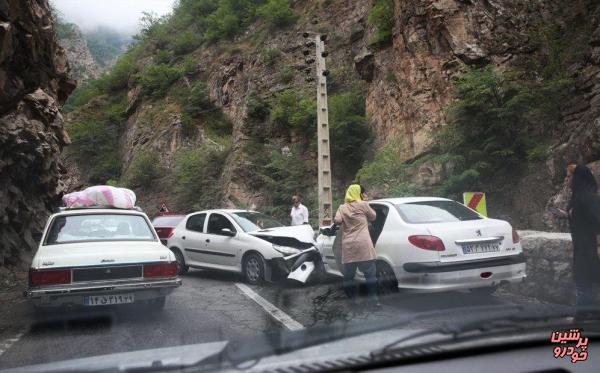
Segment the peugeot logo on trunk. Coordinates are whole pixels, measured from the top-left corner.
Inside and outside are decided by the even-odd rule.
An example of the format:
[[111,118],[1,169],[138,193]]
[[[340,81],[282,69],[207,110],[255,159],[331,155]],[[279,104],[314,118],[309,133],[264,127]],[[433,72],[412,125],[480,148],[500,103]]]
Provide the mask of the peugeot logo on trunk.
[[482,234],[481,230],[477,229],[479,230],[476,230],[476,235],[480,237],[482,236]]

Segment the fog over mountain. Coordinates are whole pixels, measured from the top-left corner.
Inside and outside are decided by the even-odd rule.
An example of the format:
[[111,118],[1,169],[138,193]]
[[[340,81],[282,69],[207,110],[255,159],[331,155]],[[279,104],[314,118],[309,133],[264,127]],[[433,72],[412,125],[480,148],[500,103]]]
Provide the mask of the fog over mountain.
[[59,11],[66,21],[75,23],[85,32],[96,29],[101,26],[110,28],[127,35],[135,34],[138,30],[139,22],[143,12],[149,12],[161,15],[171,12],[175,0],[105,0],[101,1],[89,0],[52,0],[53,7]]

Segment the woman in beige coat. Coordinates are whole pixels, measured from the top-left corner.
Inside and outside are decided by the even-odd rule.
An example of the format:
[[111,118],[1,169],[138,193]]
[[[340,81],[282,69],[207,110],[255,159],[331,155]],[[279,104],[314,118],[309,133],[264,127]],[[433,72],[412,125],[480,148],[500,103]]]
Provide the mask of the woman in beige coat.
[[376,254],[368,229],[368,221],[373,221],[376,217],[375,211],[369,206],[366,195],[360,185],[354,184],[349,186],[345,198],[345,203],[338,208],[334,220],[335,224],[341,225],[342,233],[342,266],[344,291],[349,298],[354,300],[356,295],[356,287],[355,276],[357,267],[365,275],[368,295],[375,307],[380,306],[377,296],[377,284],[375,258]]

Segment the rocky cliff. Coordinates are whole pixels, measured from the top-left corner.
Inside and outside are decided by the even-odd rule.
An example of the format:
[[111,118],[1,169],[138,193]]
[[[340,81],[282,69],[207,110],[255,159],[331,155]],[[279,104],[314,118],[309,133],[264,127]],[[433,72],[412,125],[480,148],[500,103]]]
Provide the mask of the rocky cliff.
[[62,192],[59,180],[62,169],[59,157],[61,150],[70,140],[64,129],[60,106],[74,88],[74,83],[68,79],[69,67],[65,53],[57,44],[48,3],[44,0],[11,0],[0,2],[0,216],[0,265],[8,267],[24,263],[35,244],[31,234],[42,230],[47,215],[55,206]]
[[[567,7],[562,1],[491,0],[461,0],[319,1],[292,2],[297,21],[294,25],[275,30],[268,29],[265,20],[259,18],[233,39],[215,44],[203,43],[180,56],[179,40],[169,41],[165,35],[149,35],[141,51],[135,51],[136,71],[128,76],[124,87],[116,90],[126,100],[124,116],[118,131],[120,170],[113,174],[126,184],[137,156],[149,152],[157,155],[163,177],[151,187],[138,189],[142,202],[152,207],[158,201],[175,199],[173,179],[168,172],[177,168],[177,155],[181,150],[211,146],[228,148],[223,162],[219,163],[217,205],[244,206],[272,204],[272,192],[259,174],[278,165],[272,157],[263,163],[265,146],[274,146],[281,152],[295,146],[300,147],[303,162],[314,167],[315,153],[310,144],[312,133],[299,129],[291,119],[285,131],[281,129],[276,100],[288,90],[297,93],[299,99],[314,96],[314,81],[307,80],[302,31],[316,31],[328,34],[327,40],[330,97],[356,91],[363,92],[370,136],[365,136],[361,144],[342,144],[347,149],[334,159],[335,193],[340,196],[346,183],[353,180],[357,167],[340,162],[354,153],[369,154],[394,140],[397,145],[397,162],[410,164],[428,154],[441,141],[434,134],[449,123],[448,108],[455,100],[454,82],[469,68],[490,66],[499,73],[516,69],[529,75],[530,81],[544,81],[545,76],[538,71],[552,67],[555,59],[567,64],[563,69],[574,83],[568,102],[561,103],[557,127],[543,135],[544,146],[532,160],[521,160],[523,166],[493,173],[480,187],[488,193],[489,209],[493,216],[507,218],[521,228],[560,228],[545,213],[547,204],[566,198],[561,191],[564,165],[571,159],[588,164],[600,159],[599,139],[600,133],[598,93],[600,89],[600,4],[591,0],[579,0]],[[205,82],[210,101],[231,123],[230,133],[217,135],[210,127],[213,119],[203,116],[186,119],[185,102],[177,96],[198,82]],[[421,162],[401,181],[417,185],[424,194],[454,175],[452,162]],[[164,97],[147,93],[139,74],[152,73],[155,64],[169,72],[184,68],[184,73],[170,82],[171,86]],[[371,17],[375,4],[391,4],[388,13],[393,16],[388,43],[373,43],[381,31]],[[90,107],[84,107],[69,120],[74,124],[85,122]],[[340,132],[342,136],[332,136],[332,145],[352,136],[349,132]],[[564,57],[571,51],[565,45],[577,45],[577,58]],[[257,111],[257,102],[263,103],[266,114]],[[308,185],[316,185],[314,176],[308,175]],[[312,192],[309,186],[300,189],[305,195]],[[88,103],[100,110],[98,100]]]
[[80,84],[89,80],[95,79],[101,74],[101,70],[93,58],[88,46],[85,37],[79,27],[75,24],[58,21],[60,24],[61,31],[58,35],[58,41],[61,47],[65,50],[71,69],[70,73],[72,78]]

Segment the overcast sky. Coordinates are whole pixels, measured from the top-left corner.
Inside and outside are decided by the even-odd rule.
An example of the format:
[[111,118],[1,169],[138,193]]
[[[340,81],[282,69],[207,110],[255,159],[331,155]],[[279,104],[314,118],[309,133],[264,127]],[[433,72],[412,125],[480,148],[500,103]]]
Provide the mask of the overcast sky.
[[81,29],[86,30],[94,29],[98,26],[107,26],[129,35],[133,34],[137,31],[142,12],[153,12],[159,15],[169,13],[172,9],[175,0],[50,0],[54,7],[58,9],[65,21],[77,24]]

